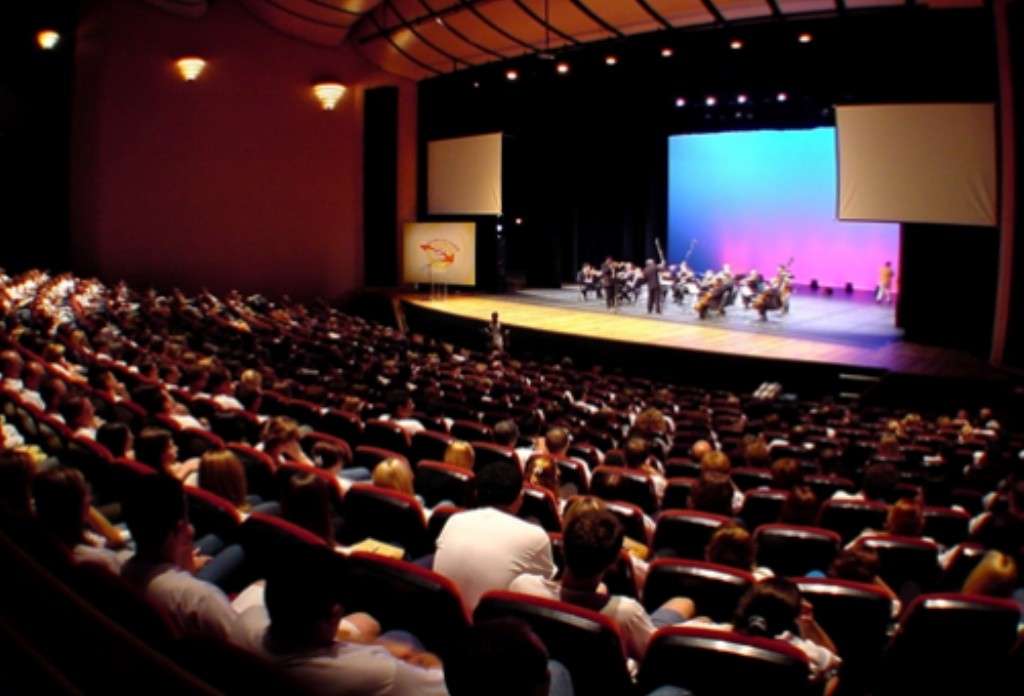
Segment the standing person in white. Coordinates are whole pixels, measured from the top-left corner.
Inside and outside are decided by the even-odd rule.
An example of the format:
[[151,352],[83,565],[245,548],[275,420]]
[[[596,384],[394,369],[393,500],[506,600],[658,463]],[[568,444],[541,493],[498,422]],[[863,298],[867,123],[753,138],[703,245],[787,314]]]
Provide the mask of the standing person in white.
[[523,489],[523,475],[519,468],[512,462],[495,462],[484,467],[476,476],[478,509],[455,514],[448,520],[437,541],[434,570],[450,578],[460,590],[465,607],[472,613],[483,594],[490,590],[507,590],[513,579],[525,573],[551,578],[556,573],[549,537],[541,527],[515,517],[522,503]]

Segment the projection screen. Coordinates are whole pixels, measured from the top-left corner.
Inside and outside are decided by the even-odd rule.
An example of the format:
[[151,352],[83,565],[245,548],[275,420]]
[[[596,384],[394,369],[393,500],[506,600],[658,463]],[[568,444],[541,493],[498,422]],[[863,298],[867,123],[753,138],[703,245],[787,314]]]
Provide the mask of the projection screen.
[[838,214],[839,219],[993,226],[998,225],[995,112],[993,104],[918,104],[836,106],[839,183]]
[[481,135],[431,141],[427,147],[427,212],[432,215],[502,215],[502,133],[492,133]]

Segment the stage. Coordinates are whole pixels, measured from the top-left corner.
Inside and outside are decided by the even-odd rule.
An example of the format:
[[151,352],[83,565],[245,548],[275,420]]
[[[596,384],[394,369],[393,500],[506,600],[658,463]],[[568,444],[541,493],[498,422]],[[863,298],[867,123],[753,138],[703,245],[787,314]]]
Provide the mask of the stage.
[[511,357],[555,359],[570,355],[577,362],[600,364],[609,370],[620,369],[692,383],[713,382],[727,388],[753,388],[762,380],[777,380],[825,392],[871,388],[885,377],[891,384],[896,376],[903,389],[931,378],[977,381],[985,388],[1010,389],[1017,377],[989,366],[984,358],[963,351],[906,342],[895,322],[894,306],[877,304],[869,293],[824,292],[801,287],[794,293],[788,315],[769,312],[767,321],[736,303],[722,315],[700,319],[691,305],[665,301],[662,315],[648,315],[643,293],[636,304],[625,304],[612,311],[591,294],[586,301],[575,284],[558,288],[528,289],[492,295],[450,291],[445,295],[402,294],[411,329],[448,337],[455,343],[483,349],[482,328],[495,310],[511,331]]

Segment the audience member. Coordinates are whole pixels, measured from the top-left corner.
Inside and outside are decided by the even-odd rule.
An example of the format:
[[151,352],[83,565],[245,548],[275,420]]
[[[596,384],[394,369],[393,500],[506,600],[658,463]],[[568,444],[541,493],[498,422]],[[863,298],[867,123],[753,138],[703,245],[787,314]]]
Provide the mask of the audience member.
[[541,527],[515,517],[522,503],[523,474],[514,463],[504,461],[488,464],[477,473],[475,480],[478,508],[454,514],[446,523],[437,541],[434,570],[450,578],[459,589],[467,610],[474,610],[481,596],[485,591],[507,589],[513,579],[524,572],[552,578],[555,570],[549,538]]

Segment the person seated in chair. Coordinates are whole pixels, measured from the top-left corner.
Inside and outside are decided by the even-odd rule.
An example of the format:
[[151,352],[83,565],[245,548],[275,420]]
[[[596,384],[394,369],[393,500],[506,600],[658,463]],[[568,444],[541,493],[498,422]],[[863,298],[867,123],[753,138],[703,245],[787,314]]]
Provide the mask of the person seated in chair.
[[521,575],[510,584],[511,591],[558,600],[599,612],[613,619],[621,629],[628,656],[637,661],[642,660],[651,636],[657,628],[681,623],[693,617],[695,610],[693,602],[689,598],[677,597],[670,599],[650,616],[636,599],[624,596],[610,596],[602,583],[605,573],[618,561],[624,535],[621,523],[615,514],[606,509],[588,509],[574,517],[566,526],[563,538],[564,542],[565,569],[559,581],[535,575]]
[[234,638],[244,647],[275,662],[312,693],[335,696],[445,696],[447,692],[441,660],[434,654],[423,651],[411,635],[400,642],[386,635],[369,642],[340,639],[346,588],[344,580],[337,571],[330,552],[321,547],[294,552],[288,563],[268,575],[265,593],[266,613],[259,607],[245,611],[239,619]]
[[588,293],[593,292],[596,298],[601,298],[602,294],[600,282],[600,275],[589,262],[585,262],[580,270],[577,274],[576,279],[580,287],[580,291],[584,300],[588,300]]

